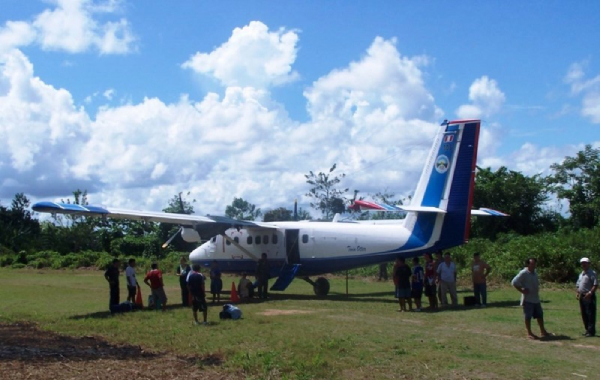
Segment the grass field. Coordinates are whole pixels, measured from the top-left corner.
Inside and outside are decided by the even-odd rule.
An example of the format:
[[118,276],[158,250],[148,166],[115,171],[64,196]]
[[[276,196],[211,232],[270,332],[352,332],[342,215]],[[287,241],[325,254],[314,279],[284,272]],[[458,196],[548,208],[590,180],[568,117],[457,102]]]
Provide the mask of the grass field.
[[[582,324],[572,289],[548,288],[541,291],[547,327],[555,336],[547,340],[531,341],[526,339],[517,292],[508,286],[492,287],[489,292],[489,307],[484,309],[463,307],[432,313],[399,313],[397,304],[392,295],[392,285],[365,279],[350,279],[349,296],[345,296],[345,278],[331,278],[331,294],[325,299],[316,299],[305,281],[295,281],[285,293],[272,294],[270,301],[239,305],[245,316],[239,321],[218,321],[219,305],[209,308],[209,326],[194,326],[190,309],[179,307],[180,299],[177,277],[166,276],[166,291],[172,305],[167,312],[144,311],[114,316],[107,313],[108,287],[100,271],[7,270],[0,269],[0,323],[33,322],[41,329],[71,336],[100,336],[113,343],[138,345],[149,351],[162,352],[197,358],[196,365],[226,377],[286,379],[388,379],[397,378],[472,379],[565,379],[598,378],[600,371],[600,338],[582,338]],[[225,289],[230,289],[233,278],[224,278]],[[470,294],[464,287],[459,297]],[[125,289],[122,285],[121,299],[125,299]],[[146,296],[149,289],[142,285]]]

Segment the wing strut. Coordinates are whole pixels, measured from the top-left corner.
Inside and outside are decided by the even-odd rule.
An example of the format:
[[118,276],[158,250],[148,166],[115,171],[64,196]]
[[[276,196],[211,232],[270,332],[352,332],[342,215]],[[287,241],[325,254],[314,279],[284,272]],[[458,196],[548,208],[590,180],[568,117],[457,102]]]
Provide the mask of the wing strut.
[[259,258],[235,241],[225,234],[222,234],[221,236],[232,244],[237,248],[246,254],[250,257],[255,261],[259,261]]

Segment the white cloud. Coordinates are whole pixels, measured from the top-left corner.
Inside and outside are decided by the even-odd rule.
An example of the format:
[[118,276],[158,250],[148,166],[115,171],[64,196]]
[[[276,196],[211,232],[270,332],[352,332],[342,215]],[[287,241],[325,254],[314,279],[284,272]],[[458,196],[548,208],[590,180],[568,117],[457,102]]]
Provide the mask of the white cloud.
[[287,31],[283,28],[276,31],[269,31],[266,25],[258,21],[253,21],[244,27],[235,29],[228,41],[209,53],[198,52],[187,61],[183,63],[181,67],[191,69],[197,73],[215,78],[225,86],[266,88],[274,85],[278,85],[295,80],[299,75],[292,69],[292,65],[296,58],[298,35],[293,31]]
[[115,90],[111,88],[112,89],[107,89],[107,90],[103,92],[103,96],[108,100],[112,100],[113,96],[114,96]]
[[7,21],[4,27],[0,28],[0,54],[7,52],[14,48],[31,44],[35,40],[36,32],[29,23],[18,21]]
[[456,112],[457,116],[462,119],[479,119],[483,117],[489,117],[499,112],[505,101],[505,94],[500,90],[496,81],[485,76],[482,77],[475,80],[470,87],[469,92],[469,98],[471,104],[462,105]]
[[[84,111],[75,107],[70,93],[64,89],[57,89],[45,83],[33,75],[33,66],[19,50],[14,50],[4,56],[4,61],[0,61],[0,139],[3,143],[3,147],[0,151],[0,177],[22,187],[18,188],[31,190],[34,186],[42,188],[56,188],[72,180],[69,170],[80,147],[77,142],[85,139],[91,122]],[[12,188],[3,188],[3,192],[12,192]]]
[[95,48],[102,54],[124,54],[135,50],[136,39],[127,20],[123,18],[117,21],[108,21],[104,23],[97,21],[95,16],[100,13],[114,13],[120,11],[119,1],[112,0],[105,2],[95,3],[89,0],[52,0],[48,2],[56,6],[35,16],[31,23],[23,21],[8,21],[3,28],[0,28],[0,53],[11,50],[10,49],[37,43],[45,50],[58,50],[73,53],[83,52]]
[[367,51],[367,55],[357,62],[353,62],[346,68],[334,71],[316,81],[304,94],[309,101],[308,110],[314,120],[320,120],[331,117],[346,119],[350,121],[364,121],[369,116],[378,115],[381,121],[392,118],[407,120],[413,119],[438,120],[442,114],[435,104],[433,97],[425,88],[420,67],[428,61],[423,57],[401,57],[395,46],[396,40],[387,40],[377,37]]
[[590,79],[586,79],[584,68],[589,64],[586,61],[581,63],[573,63],[570,67],[564,79],[565,82],[571,86],[571,93],[574,95],[582,95],[582,102],[581,115],[587,118],[593,123],[597,124],[600,123],[600,75]]

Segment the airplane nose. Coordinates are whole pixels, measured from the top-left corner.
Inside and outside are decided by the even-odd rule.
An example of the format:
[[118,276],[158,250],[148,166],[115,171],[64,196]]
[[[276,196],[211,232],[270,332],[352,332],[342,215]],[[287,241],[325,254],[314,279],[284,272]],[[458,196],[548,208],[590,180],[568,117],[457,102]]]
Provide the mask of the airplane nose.
[[189,259],[192,264],[202,264],[207,258],[207,249],[204,245],[204,244],[194,249],[190,254]]

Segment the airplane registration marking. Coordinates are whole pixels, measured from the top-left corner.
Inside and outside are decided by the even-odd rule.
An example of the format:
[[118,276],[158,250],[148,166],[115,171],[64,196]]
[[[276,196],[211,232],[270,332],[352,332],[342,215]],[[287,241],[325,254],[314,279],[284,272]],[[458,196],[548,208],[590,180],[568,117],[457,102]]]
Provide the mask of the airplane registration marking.
[[347,246],[349,252],[365,252],[367,250],[366,247],[358,246]]

